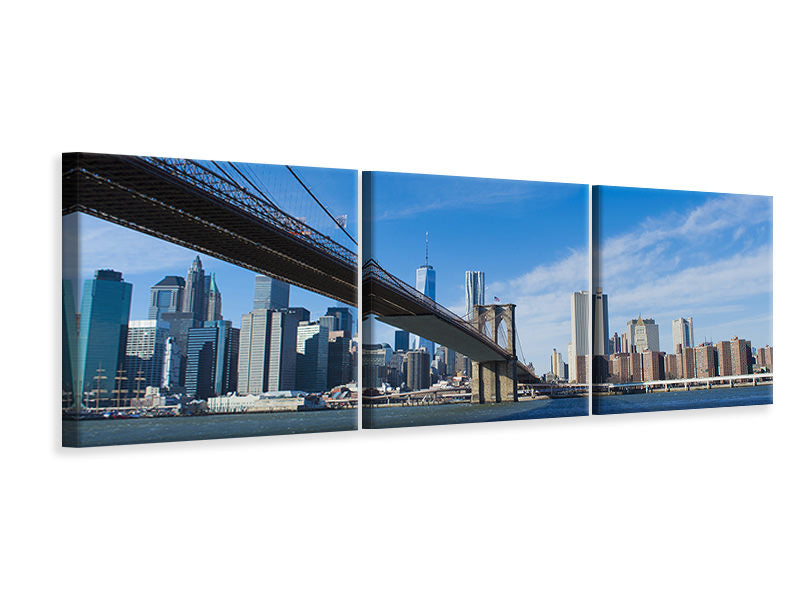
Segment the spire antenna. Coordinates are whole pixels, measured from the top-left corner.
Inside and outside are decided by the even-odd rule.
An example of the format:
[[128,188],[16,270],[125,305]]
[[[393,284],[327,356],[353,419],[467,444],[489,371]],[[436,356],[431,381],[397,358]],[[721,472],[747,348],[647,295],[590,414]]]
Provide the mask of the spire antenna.
[[428,250],[428,233],[426,230],[426,244],[425,261],[425,265],[428,266],[429,255]]

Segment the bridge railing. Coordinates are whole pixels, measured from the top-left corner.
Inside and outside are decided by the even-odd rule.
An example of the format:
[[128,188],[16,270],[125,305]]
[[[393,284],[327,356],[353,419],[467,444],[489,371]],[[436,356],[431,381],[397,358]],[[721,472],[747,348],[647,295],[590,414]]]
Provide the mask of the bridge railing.
[[462,317],[442,306],[418,290],[385,270],[373,259],[369,259],[362,265],[362,274],[363,278],[371,277],[382,282],[396,291],[411,297],[430,310],[434,314],[444,319],[475,337],[479,338],[485,344],[504,356],[509,354],[508,350],[500,346]]
[[190,185],[201,189],[224,202],[232,204],[250,214],[266,221],[290,234],[303,239],[337,257],[345,263],[353,267],[357,266],[357,253],[341,245],[326,235],[314,229],[301,220],[288,214],[273,204],[260,198],[243,186],[220,175],[194,160],[171,158],[140,156],[142,157],[125,157],[126,159],[135,158],[158,170],[174,176]]

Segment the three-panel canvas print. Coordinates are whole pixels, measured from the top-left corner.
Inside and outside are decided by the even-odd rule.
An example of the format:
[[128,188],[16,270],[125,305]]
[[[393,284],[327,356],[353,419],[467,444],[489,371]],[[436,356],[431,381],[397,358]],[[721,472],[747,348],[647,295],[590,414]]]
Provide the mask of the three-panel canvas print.
[[536,419],[772,403],[772,198],[763,196],[430,175],[140,156],[75,153],[62,155],[62,444],[74,447]]

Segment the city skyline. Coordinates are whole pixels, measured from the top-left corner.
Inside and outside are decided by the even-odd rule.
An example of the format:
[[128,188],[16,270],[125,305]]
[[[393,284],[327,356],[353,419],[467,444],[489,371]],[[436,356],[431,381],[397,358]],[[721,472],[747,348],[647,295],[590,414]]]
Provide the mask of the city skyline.
[[[574,290],[588,288],[588,209],[589,187],[585,185],[378,172],[373,174],[374,221],[371,225],[374,257],[383,268],[413,286],[416,271],[425,261],[425,233],[429,232],[429,264],[436,270],[438,303],[460,316],[465,312],[465,272],[480,271],[485,274],[485,299],[488,304],[496,297],[503,303],[516,303],[516,322],[523,354],[540,375],[548,371],[553,346],[565,356],[570,338],[570,295]],[[387,343],[394,347],[394,328],[373,320],[372,344]]]
[[772,198],[763,196],[597,186],[594,199],[596,264],[595,281],[608,294],[609,330],[611,335],[626,332],[626,323],[641,314],[659,324],[659,345],[662,350],[673,348],[672,321],[684,317],[693,317],[694,342],[729,340],[732,335],[751,340],[754,348],[772,344]]
[[[81,245],[81,277],[72,287],[76,306],[80,306],[81,294],[85,281],[93,279],[95,270],[109,269],[122,273],[125,281],[133,285],[129,320],[150,320],[151,289],[166,277],[175,276],[185,279],[188,269],[198,255],[206,276],[215,275],[215,282],[222,296],[222,313],[225,320],[230,320],[234,327],[240,328],[242,316],[251,312],[253,308],[256,273],[195,251],[191,250],[82,214],[73,214],[63,218],[79,218],[79,245],[88,238],[93,244],[101,237],[106,245],[107,236],[116,237],[118,245],[130,247],[126,242],[133,242],[135,248],[134,255],[121,261],[132,269],[128,271],[114,264],[114,259],[100,259],[93,267],[90,263],[91,255]],[[290,285],[289,305],[302,306],[309,310],[313,318],[320,318],[330,307],[340,304],[333,299]],[[157,256],[159,252],[166,252],[170,255],[159,265],[166,265],[163,271],[161,266],[144,271],[138,256]]]

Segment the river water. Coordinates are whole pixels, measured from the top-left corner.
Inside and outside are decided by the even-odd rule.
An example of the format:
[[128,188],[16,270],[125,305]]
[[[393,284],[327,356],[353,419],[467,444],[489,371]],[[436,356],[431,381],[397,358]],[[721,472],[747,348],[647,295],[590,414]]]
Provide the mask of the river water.
[[109,420],[62,421],[62,438],[64,445],[83,447],[242,437],[353,430],[357,429],[357,410],[325,410],[324,411],[260,413]]
[[[226,438],[353,430],[357,428],[357,412],[353,410],[327,410],[310,412],[289,412],[111,420],[62,421],[62,434],[64,445],[81,447]],[[587,398],[563,398],[495,404],[457,404],[363,409],[364,428],[388,428],[581,416],[589,414]],[[772,404],[773,390],[771,385],[764,386],[610,396],[595,396],[593,400],[593,414],[607,414],[766,404]]]
[[594,396],[593,401],[593,414],[608,414],[688,409],[771,404],[773,396],[773,385],[762,385],[753,387],[724,388],[639,394],[608,396]]
[[423,406],[363,408],[363,428],[387,428],[468,423],[519,420],[588,415],[588,400],[584,397],[579,398],[562,398],[550,400],[536,400],[511,403],[471,404],[447,404]]

